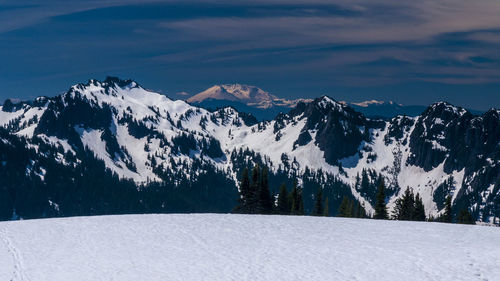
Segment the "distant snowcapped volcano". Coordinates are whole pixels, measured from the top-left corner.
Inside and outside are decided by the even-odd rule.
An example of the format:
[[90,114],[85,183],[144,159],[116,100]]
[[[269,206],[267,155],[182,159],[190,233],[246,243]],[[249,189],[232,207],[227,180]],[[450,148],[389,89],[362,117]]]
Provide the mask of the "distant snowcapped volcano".
[[301,101],[311,101],[306,99],[289,100],[277,97],[257,87],[248,85],[236,84],[225,84],[223,85],[216,85],[187,99],[188,103],[200,103],[207,100],[223,100],[240,102],[250,106],[262,109],[265,109],[277,106],[280,107],[287,107],[291,108]]

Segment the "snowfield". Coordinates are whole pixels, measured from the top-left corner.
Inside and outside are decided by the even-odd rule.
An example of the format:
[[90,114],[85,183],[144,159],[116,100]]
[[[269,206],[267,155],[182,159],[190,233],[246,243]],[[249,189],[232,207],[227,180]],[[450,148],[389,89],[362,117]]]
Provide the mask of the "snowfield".
[[454,280],[500,280],[500,228],[431,223],[384,221],[336,218],[244,215],[189,214],[170,215],[134,215],[66,218],[4,222],[0,222],[0,280],[171,280]]

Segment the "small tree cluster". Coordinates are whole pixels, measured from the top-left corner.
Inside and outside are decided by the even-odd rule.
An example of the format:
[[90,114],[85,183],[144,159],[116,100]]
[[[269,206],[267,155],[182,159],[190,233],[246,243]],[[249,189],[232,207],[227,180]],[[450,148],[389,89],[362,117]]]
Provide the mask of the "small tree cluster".
[[444,212],[435,218],[429,218],[430,221],[435,221],[439,222],[452,223],[453,219],[452,208],[452,200],[451,196],[448,195],[446,198]]
[[329,204],[328,199],[327,197],[324,203],[323,200],[323,189],[319,186],[318,189],[317,193],[315,197],[315,203],[314,208],[311,214],[311,215],[316,216],[329,216]]
[[471,213],[467,209],[463,209],[458,213],[457,218],[457,223],[462,224],[475,224],[474,220]]
[[[277,210],[283,210],[283,214],[288,215],[305,215],[304,209],[304,205],[303,201],[302,190],[298,188],[297,183],[295,181],[292,191],[288,194],[282,194],[280,189],[280,193],[278,196],[278,203]],[[280,205],[280,201],[282,203],[286,201],[287,203],[284,205]],[[286,191],[286,185],[284,189]],[[284,199],[287,198],[287,200]]]
[[392,218],[397,220],[420,221],[426,221],[425,209],[421,198],[419,194],[414,195],[413,190],[408,187],[402,197],[397,199],[395,205],[393,212]]
[[246,167],[243,171],[240,183],[240,192],[239,205],[233,211],[237,213],[258,214],[272,214],[274,204],[269,191],[268,174],[267,168],[263,168],[261,169],[259,165],[255,165],[253,169],[252,168],[251,181]]
[[361,218],[365,218],[367,217],[365,208],[364,207],[364,203],[363,205],[358,202],[360,201],[352,200],[351,200],[344,196],[344,197],[340,205],[338,212],[338,216],[341,217],[350,217]]

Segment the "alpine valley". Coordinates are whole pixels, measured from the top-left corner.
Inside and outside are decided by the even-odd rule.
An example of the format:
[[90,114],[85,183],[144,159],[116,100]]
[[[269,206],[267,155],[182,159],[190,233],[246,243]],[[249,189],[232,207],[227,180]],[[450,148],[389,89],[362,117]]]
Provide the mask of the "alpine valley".
[[351,107],[326,96],[311,100],[296,101],[288,114],[280,113],[272,120],[259,122],[252,115],[227,107],[211,111],[149,91],[133,81],[108,78],[103,81],[91,80],[86,84],[73,85],[66,93],[53,97],[40,97],[32,101],[15,103],[7,99],[0,110],[0,220],[81,215],[137,213],[203,212],[230,212],[237,203],[239,179],[244,168],[257,164],[268,167],[271,192],[277,193],[278,187],[283,182],[290,190],[296,180],[302,189],[305,213],[311,212],[318,188],[322,188],[331,210],[337,210],[345,196],[363,205],[368,213],[373,213],[378,183],[383,179],[387,187],[386,199],[390,210],[409,187],[422,198],[427,216],[437,216],[444,212],[446,197],[451,196],[454,211],[469,209],[476,221],[493,222],[500,214],[500,111],[494,108],[478,116],[464,109],[442,102],[433,104],[417,117],[399,116],[389,119],[368,118]]

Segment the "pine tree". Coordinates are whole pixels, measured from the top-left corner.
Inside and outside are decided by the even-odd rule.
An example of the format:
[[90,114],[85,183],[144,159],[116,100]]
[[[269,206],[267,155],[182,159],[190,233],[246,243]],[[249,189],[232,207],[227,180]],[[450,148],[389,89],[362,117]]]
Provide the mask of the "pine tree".
[[272,214],[276,213],[277,201],[276,203],[277,196],[275,191],[273,191],[271,195],[271,214]]
[[318,187],[318,191],[316,195],[316,200],[314,208],[312,214],[314,216],[322,216],[324,211],[323,205],[322,192],[322,188],[320,187]]
[[401,219],[404,220],[413,220],[413,216],[415,212],[414,207],[415,207],[414,200],[414,195],[412,189],[408,188],[407,188],[403,196],[402,203],[402,210]]
[[392,211],[392,219],[397,220],[403,220],[403,198],[397,198],[395,202],[395,205]]
[[278,196],[277,209],[278,214],[286,215],[290,214],[291,208],[290,203],[289,205],[290,199],[289,201],[287,189],[285,183],[283,183],[280,187]]
[[260,183],[258,195],[257,208],[257,213],[262,214],[270,214],[272,211],[272,207],[273,205],[272,200],[270,196],[270,193],[268,181],[268,172],[267,168],[264,167],[262,170]]
[[418,192],[415,198],[414,216],[413,214],[413,216],[414,220],[419,221],[425,221],[426,219],[425,208],[422,199],[419,194]]
[[442,217],[442,221],[445,222],[451,223],[452,221],[452,210],[451,196],[448,196],[446,199],[445,207],[445,211]]
[[345,196],[344,196],[342,201],[339,207],[338,214],[339,217],[350,217],[349,210],[349,201],[347,197]]
[[355,217],[354,202],[353,200],[349,200],[348,216],[349,217]]
[[425,209],[421,198],[419,194],[415,196],[411,188],[407,188],[405,192],[402,197],[397,199],[395,203],[395,206],[393,210],[393,219],[400,220],[425,221],[426,218],[425,213]]
[[325,202],[325,208],[324,206],[323,216],[327,216],[326,217],[330,216],[329,209],[329,201],[328,197],[326,197]]
[[388,219],[388,214],[385,199],[385,189],[383,177],[380,181],[377,193],[375,209],[375,213],[374,218],[377,219]]
[[472,216],[468,209],[462,209],[459,213],[457,217],[457,223],[462,224],[474,224],[474,221]]
[[259,197],[261,181],[260,172],[260,168],[258,164],[256,164],[252,170],[252,172],[250,188],[247,203],[248,201],[248,213],[253,214],[257,213],[258,209],[259,201]]
[[361,180],[359,174],[359,172],[358,172],[355,179],[355,189],[358,190],[360,189],[361,185]]
[[370,186],[370,182],[369,180],[367,171],[364,169],[362,170],[361,183],[361,190],[365,191],[369,190]]
[[364,207],[364,203],[360,205],[360,207],[359,212],[357,217],[360,218],[365,218],[367,217],[365,208]]
[[291,207],[290,214],[293,215],[303,215],[305,214],[304,210],[304,206],[302,194],[302,190],[298,188],[297,183],[295,180],[294,185],[292,191],[289,195],[289,203]]
[[248,171],[248,168],[245,168],[242,173],[240,184],[239,195],[239,204],[233,211],[233,212],[238,213],[247,213],[248,211],[248,202],[250,187],[250,183]]
[[357,200],[355,207],[355,212],[353,213],[353,217],[360,218],[364,218],[365,214],[365,211],[362,205]]
[[290,194],[289,195],[289,199],[290,213],[291,215],[295,215],[298,213],[298,209],[300,208],[298,199],[298,195],[297,182],[294,182],[294,185]]
[[302,193],[302,191],[301,189],[298,193],[298,199],[297,197],[298,202],[298,206],[299,206],[297,213],[297,215],[305,215],[304,205]]

